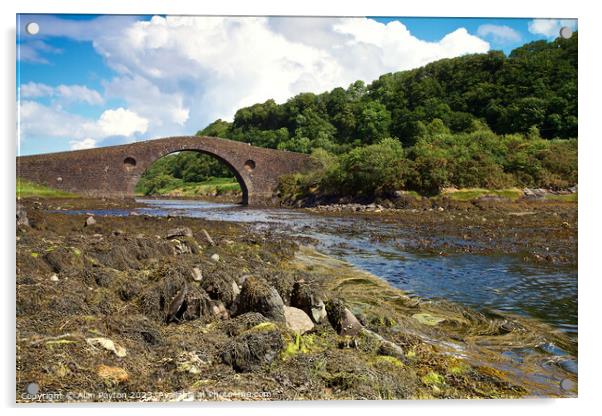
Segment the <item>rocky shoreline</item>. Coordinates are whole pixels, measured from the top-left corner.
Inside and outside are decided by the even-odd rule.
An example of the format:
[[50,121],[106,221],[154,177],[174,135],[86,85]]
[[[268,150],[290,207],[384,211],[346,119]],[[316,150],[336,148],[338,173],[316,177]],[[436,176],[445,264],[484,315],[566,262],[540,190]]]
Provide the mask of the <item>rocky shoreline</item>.
[[[574,396],[577,391],[577,376],[557,365],[540,366],[551,358],[540,346],[552,343],[576,355],[572,341],[541,323],[513,316],[481,313],[444,301],[428,301],[406,295],[376,277],[282,236],[252,230],[245,225],[176,217],[96,217],[47,212],[57,208],[111,206],[120,202],[85,200],[24,200],[19,211],[17,238],[17,401],[136,401],[463,398],[505,398],[531,396]],[[526,221],[570,220],[570,210],[548,205],[535,215],[511,216],[504,210],[485,214],[507,218],[527,228]],[[446,228],[440,211],[425,212],[408,213],[396,221],[410,221],[437,234]],[[533,350],[519,366],[503,353],[516,348]],[[458,232],[464,233],[482,211],[467,211]],[[28,393],[33,382],[44,395]],[[472,231],[480,236],[487,228]]]

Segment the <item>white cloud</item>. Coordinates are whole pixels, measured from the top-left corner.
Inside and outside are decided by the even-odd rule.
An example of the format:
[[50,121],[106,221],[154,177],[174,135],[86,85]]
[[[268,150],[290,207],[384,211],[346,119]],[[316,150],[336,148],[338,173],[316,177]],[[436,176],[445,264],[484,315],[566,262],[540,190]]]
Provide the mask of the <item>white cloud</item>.
[[115,136],[121,136],[125,138],[131,138],[146,132],[148,125],[148,120],[127,109],[121,108],[105,110],[98,119],[83,117],[66,111],[58,106],[48,106],[31,100],[22,100],[19,104],[19,140],[38,137],[50,137],[68,139],[71,146],[89,144],[93,139],[96,146],[98,140],[100,140]]
[[80,101],[91,105],[95,105],[102,104],[103,100],[100,94],[96,91],[89,88],[85,86],[79,85],[59,85],[56,89],[56,94],[64,99],[69,102],[76,102]]
[[29,82],[24,84],[19,87],[20,92],[20,96],[24,98],[36,98],[52,96],[54,93],[54,88],[45,84],[33,82]]
[[510,27],[505,25],[484,24],[479,26],[477,30],[477,34],[482,37],[491,37],[495,43],[501,44],[506,43],[513,43],[520,42],[522,38],[519,32]]
[[380,23],[366,18],[318,18],[208,17],[154,16],[151,21],[140,21],[118,27],[118,32],[102,32],[94,41],[95,48],[119,75],[106,84],[107,95],[123,98],[131,109],[149,120],[149,135],[156,136],[193,132],[217,118],[231,119],[236,109],[272,98],[281,103],[301,91],[320,92],[340,86],[346,86],[358,79],[368,82],[384,73],[413,68],[435,60],[470,53],[487,52],[490,44],[460,28],[436,42],[429,42],[418,39],[400,22]]
[[42,64],[47,64],[50,62],[42,54],[58,54],[62,52],[62,49],[56,48],[41,40],[27,40],[18,44],[17,53],[17,60],[27,62]]
[[91,136],[97,136],[97,129],[94,121],[65,111],[59,108],[47,106],[37,102],[28,100],[22,100],[19,104],[19,132],[20,138],[39,137],[53,137],[73,139],[82,139]]
[[72,150],[80,150],[94,148],[96,145],[96,140],[95,140],[91,138],[84,138],[86,139],[78,140],[72,140],[69,142],[71,151]]
[[33,98],[50,97],[58,99],[63,104],[78,102],[84,102],[91,105],[101,105],[104,101],[102,97],[98,91],[89,88],[83,85],[61,85],[54,87],[41,83],[29,82],[20,86],[20,96],[23,98]]
[[130,136],[136,133],[145,133],[148,128],[148,120],[140,116],[134,112],[120,107],[114,110],[110,109],[103,112],[98,121],[98,126],[106,136]]
[[192,134],[217,118],[231,119],[236,109],[272,98],[280,103],[300,92],[322,92],[340,86],[346,87],[359,78],[368,83],[384,73],[414,68],[439,59],[489,51],[489,43],[459,27],[435,43],[418,39],[402,23],[395,21],[385,24],[366,18],[214,17],[155,16],[149,21],[138,21],[130,17],[114,16],[79,22],[50,17],[40,20],[41,32],[49,36],[65,36],[80,40],[92,40],[94,48],[117,74],[113,79],[104,81],[104,98],[124,102],[127,109],[108,110],[98,121],[90,120],[96,131],[79,134],[78,140],[89,137],[96,139],[103,135],[120,134],[136,137],[154,138],[180,134]]
[[528,31],[534,34],[543,35],[549,38],[555,38],[559,36],[560,29],[565,26],[569,27],[573,30],[576,30],[577,26],[577,20],[573,19],[535,19],[528,23]]

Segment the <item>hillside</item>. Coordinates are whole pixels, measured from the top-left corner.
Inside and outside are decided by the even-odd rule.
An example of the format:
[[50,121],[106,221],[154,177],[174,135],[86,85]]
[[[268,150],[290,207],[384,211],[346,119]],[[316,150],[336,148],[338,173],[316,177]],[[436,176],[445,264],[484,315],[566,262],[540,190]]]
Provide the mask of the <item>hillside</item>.
[[[416,69],[383,75],[368,85],[358,80],[346,88],[337,88],[321,94],[301,93],[281,105],[272,100],[237,110],[232,122],[217,120],[197,133],[249,142],[253,145],[314,154],[319,169],[306,175],[294,175],[282,180],[281,197],[291,201],[319,196],[375,198],[394,196],[396,191],[404,189],[432,195],[446,187],[498,189],[516,187],[539,187],[563,190],[577,183],[577,59],[578,38],[576,32],[571,38],[532,42],[516,49],[507,56],[499,51],[441,60]],[[162,164],[146,173],[139,189],[146,193],[208,180],[212,177],[231,177],[225,169],[203,157],[184,155],[166,159]]]
[[385,137],[397,137],[405,147],[413,145],[425,132],[425,126],[438,118],[452,133],[473,132],[475,122],[484,123],[496,134],[525,133],[537,128],[543,138],[577,138],[577,59],[578,37],[576,32],[569,40],[560,38],[552,42],[537,41],[513,50],[508,57],[501,50],[437,61],[417,69],[383,75],[368,85],[359,80],[345,89],[340,87],[321,94],[302,93],[279,105],[272,100],[237,110],[233,123],[217,120],[198,133],[250,142],[254,145],[309,153],[314,148],[322,148],[335,153],[341,153],[359,145],[372,144]]

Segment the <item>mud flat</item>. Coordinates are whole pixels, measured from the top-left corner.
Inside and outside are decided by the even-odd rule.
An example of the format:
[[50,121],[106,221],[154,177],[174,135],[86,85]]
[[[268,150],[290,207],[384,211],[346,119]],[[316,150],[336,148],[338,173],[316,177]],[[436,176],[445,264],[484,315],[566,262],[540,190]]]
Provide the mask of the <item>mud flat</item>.
[[[576,343],[561,333],[535,320],[504,314],[484,314],[444,300],[428,300],[409,296],[373,275],[321,253],[293,239],[241,224],[180,217],[161,218],[142,215],[123,217],[97,217],[51,213],[47,210],[123,207],[123,201],[69,200],[21,200],[27,221],[17,227],[17,376],[16,397],[18,402],[75,401],[297,400],[306,399],[390,399],[564,397],[577,395]],[[391,217],[390,221],[405,221],[428,237],[444,229],[457,235],[473,228],[472,213],[429,212],[421,217]],[[509,246],[518,249],[521,231],[504,231],[504,226],[473,230],[474,239],[488,238],[486,232],[503,232]],[[560,233],[573,226],[576,216],[560,211]],[[446,214],[457,215],[466,227],[454,227],[440,218]],[[546,232],[535,233],[529,246],[538,248]],[[525,221],[533,215],[511,216],[504,212],[504,219]],[[561,245],[545,251],[564,256]]]

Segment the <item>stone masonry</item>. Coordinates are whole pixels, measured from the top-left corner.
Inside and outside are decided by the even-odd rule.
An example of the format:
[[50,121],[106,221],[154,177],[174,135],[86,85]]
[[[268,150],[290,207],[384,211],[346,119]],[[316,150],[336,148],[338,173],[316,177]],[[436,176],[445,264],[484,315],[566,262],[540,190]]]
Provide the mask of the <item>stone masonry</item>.
[[243,203],[256,206],[273,204],[273,195],[281,175],[305,171],[311,167],[311,158],[304,154],[257,147],[241,142],[211,137],[185,136],[151,140],[124,145],[82,150],[17,157],[17,176],[34,182],[70,192],[99,197],[130,197],[134,195],[134,189],[141,176],[157,159],[174,152],[189,150],[202,152],[213,156],[229,166],[240,184],[243,192]]

